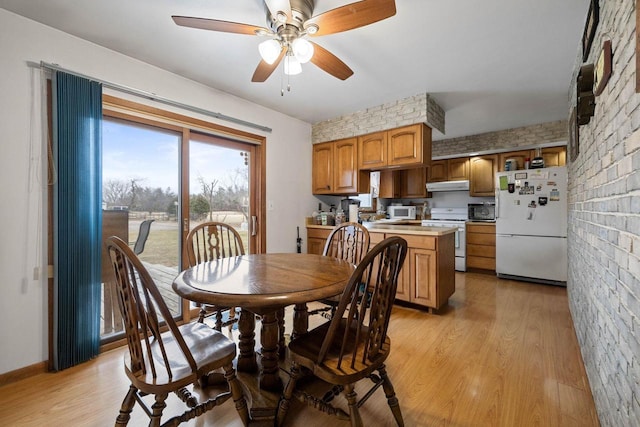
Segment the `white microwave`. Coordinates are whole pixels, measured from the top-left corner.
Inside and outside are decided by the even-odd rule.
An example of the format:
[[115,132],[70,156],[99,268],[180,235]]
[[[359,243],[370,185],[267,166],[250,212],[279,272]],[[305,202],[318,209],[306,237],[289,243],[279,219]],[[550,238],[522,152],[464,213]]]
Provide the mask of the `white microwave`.
[[387,211],[390,219],[403,219],[416,220],[416,206],[396,206],[392,205],[387,207]]

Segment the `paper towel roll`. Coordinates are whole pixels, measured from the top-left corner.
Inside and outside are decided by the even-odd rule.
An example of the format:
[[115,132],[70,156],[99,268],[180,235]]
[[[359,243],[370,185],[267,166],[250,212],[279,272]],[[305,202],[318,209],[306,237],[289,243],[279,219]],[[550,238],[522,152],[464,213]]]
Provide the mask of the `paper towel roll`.
[[350,204],[352,205],[349,205],[349,214],[348,212],[350,222],[358,222],[358,205],[354,204]]

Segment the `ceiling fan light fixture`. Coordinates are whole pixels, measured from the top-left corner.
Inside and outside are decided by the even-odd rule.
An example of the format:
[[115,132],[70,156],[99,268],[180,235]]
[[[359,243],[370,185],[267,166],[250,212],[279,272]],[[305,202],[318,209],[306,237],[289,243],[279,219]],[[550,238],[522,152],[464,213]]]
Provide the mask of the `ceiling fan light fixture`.
[[297,60],[295,56],[291,55],[286,55],[284,63],[284,73],[287,75],[296,75],[301,73],[302,71],[301,63]]
[[270,65],[274,63],[279,56],[282,48],[280,44],[277,40],[273,39],[269,39],[259,44],[258,48],[261,57],[266,63]]
[[312,24],[305,25],[304,28],[307,33],[307,34],[312,35],[317,33],[319,29],[318,25],[312,23]]
[[286,23],[288,18],[286,13],[282,11],[278,11],[275,18],[276,18],[276,21],[282,24],[282,23]]
[[293,41],[292,46],[293,52],[297,60],[301,63],[305,63],[309,62],[312,57],[314,53],[314,45],[305,39],[299,38]]

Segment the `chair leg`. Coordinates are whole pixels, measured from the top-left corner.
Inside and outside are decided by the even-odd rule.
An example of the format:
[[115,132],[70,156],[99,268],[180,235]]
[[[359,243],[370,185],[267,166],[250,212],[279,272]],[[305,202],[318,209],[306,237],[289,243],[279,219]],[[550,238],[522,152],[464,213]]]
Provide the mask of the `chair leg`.
[[349,409],[349,413],[352,427],[363,427],[363,423],[358,409],[357,395],[354,389],[354,384],[349,384],[344,386],[344,393],[348,403]]
[[136,401],[135,396],[137,392],[137,388],[131,385],[122,403],[120,411],[115,423],[115,427],[123,427],[127,425],[130,419],[130,415],[134,406]]
[[204,321],[206,314],[206,310],[204,305],[202,305],[199,312],[199,316],[197,322],[200,323],[204,323]]
[[386,369],[383,364],[382,367],[378,370],[383,381],[383,389],[387,398],[388,403],[391,410],[398,425],[398,426],[403,427],[404,423],[398,400],[395,394],[393,386],[387,374]]
[[168,396],[167,393],[155,394],[155,401],[151,408],[150,420],[149,427],[159,427],[160,425],[162,413],[166,406],[166,400]]
[[221,332],[222,328],[222,310],[216,310],[216,317],[214,329],[220,332]]
[[297,381],[300,376],[301,372],[297,365],[292,364],[289,380],[283,392],[283,395],[278,406],[275,425],[278,426],[282,426],[284,422],[284,419],[288,411],[290,403],[295,387]]
[[234,369],[232,364],[228,364],[223,367],[225,372],[225,377],[228,383],[232,398],[235,404],[236,409],[245,427],[250,423],[250,417],[246,400],[243,391],[242,386],[236,375],[235,369]]

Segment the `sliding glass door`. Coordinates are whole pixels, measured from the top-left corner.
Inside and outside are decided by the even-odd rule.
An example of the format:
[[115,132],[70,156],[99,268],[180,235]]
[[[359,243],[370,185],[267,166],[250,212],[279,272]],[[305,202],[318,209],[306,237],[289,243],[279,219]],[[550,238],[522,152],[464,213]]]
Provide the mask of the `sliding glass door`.
[[203,222],[212,221],[222,222],[230,225],[236,229],[242,237],[245,250],[249,253],[254,251],[254,239],[251,238],[253,210],[251,204],[250,181],[252,154],[254,146],[213,136],[203,134],[191,133],[189,148],[189,230]]
[[[179,191],[180,187],[180,158],[179,154],[182,132],[132,121],[106,117],[103,122],[103,240],[114,235],[128,242],[153,277],[172,313],[176,318],[181,315],[182,302],[171,288],[172,281],[179,271],[180,261]],[[102,323],[101,334],[103,338],[122,332],[122,327],[113,275],[106,252],[103,247],[102,273],[103,277],[102,310]]]
[[[230,224],[241,234],[247,254],[264,250],[264,231],[257,230],[263,213],[263,145],[245,142],[195,131],[183,125],[137,117],[120,112],[106,111],[103,124],[103,240],[114,235],[126,241],[148,269],[176,318],[188,320],[196,314],[195,307],[179,299],[171,287],[174,278],[185,264],[182,249],[189,230],[205,221],[218,221]],[[123,330],[111,266],[103,247],[102,270],[103,288],[101,306],[101,336],[104,342],[117,339]]]

